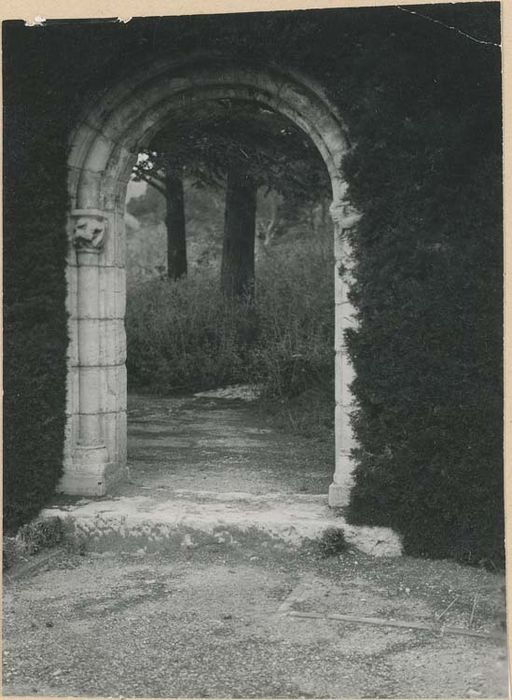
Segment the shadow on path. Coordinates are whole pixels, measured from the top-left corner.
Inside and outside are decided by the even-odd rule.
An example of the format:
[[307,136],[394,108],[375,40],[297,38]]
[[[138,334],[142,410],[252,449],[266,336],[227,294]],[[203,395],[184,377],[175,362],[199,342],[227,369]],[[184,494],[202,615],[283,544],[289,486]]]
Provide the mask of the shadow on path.
[[130,470],[130,483],[122,485],[115,490],[116,495],[129,495],[140,489],[156,491],[182,489],[227,492],[244,492],[254,494],[280,493],[327,494],[334,468],[334,445],[274,430],[250,402],[206,397],[159,398],[151,396],[130,395],[128,405],[128,462]]

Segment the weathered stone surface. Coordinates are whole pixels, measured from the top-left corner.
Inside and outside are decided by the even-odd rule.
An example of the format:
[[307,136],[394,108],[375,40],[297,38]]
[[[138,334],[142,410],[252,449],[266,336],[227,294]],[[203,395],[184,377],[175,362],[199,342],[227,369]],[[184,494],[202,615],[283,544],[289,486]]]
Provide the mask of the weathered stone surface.
[[79,172],[83,167],[89,151],[92,145],[99,134],[99,130],[86,123],[81,123],[73,135],[72,135],[70,151],[68,157],[68,164],[70,168],[77,168]]
[[123,470],[126,468],[127,454],[127,424],[126,411],[120,410],[116,412],[102,414],[100,418],[102,427],[103,438],[107,448],[111,462],[116,465],[116,469]]
[[110,547],[117,538],[117,546],[124,551],[145,546],[148,551],[158,551],[159,545],[163,548],[177,538],[180,542],[188,534],[189,541],[204,534],[212,535],[224,531],[223,543],[236,543],[238,534],[251,533],[253,537],[259,532],[267,537],[276,538],[293,547],[298,547],[310,540],[318,539],[330,528],[342,529],[348,542],[362,552],[376,556],[393,557],[401,555],[401,542],[397,534],[387,528],[349,526],[343,518],[333,516],[326,504],[313,497],[289,498],[275,500],[269,497],[231,494],[218,494],[219,498],[210,499],[204,493],[200,501],[181,496],[165,501],[157,501],[150,495],[135,497],[120,497],[107,501],[85,503],[63,509],[52,508],[43,511],[43,517],[71,518],[77,531],[86,537],[88,541],[108,537]]
[[[103,247],[104,240],[106,233],[106,222],[102,214],[96,215],[92,213],[86,213],[88,210],[80,210],[84,213],[79,214],[79,210],[74,210],[73,214],[75,221],[72,238],[75,248],[80,252],[100,252]],[[80,266],[84,267],[84,262],[80,262]]]
[[124,319],[126,304],[126,269],[123,267],[101,267],[99,270],[99,317],[104,319],[115,320]]
[[101,190],[102,172],[95,172],[88,170],[84,166],[81,171],[77,192],[75,200],[77,208],[87,209],[88,208],[93,208],[97,209],[101,207]]
[[99,364],[103,366],[117,365],[122,364],[126,361],[126,334],[123,320],[102,320],[100,323],[100,360]]

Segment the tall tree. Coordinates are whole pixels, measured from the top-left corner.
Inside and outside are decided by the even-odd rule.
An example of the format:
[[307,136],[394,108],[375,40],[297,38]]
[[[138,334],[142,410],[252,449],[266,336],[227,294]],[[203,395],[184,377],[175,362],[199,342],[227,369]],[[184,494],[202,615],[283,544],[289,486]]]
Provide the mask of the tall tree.
[[[165,179],[165,168],[182,169],[199,185],[208,184],[226,188],[226,203],[221,285],[226,295],[250,296],[254,288],[254,239],[256,227],[256,197],[258,188],[263,187],[279,192],[289,201],[294,201],[297,207],[317,199],[328,191],[328,180],[325,167],[316,149],[303,132],[282,116],[252,103],[229,100],[218,100],[184,113],[156,137],[136,169],[136,177],[149,181]],[[274,224],[279,218],[279,212],[275,211]]]
[[167,207],[166,212],[167,246],[168,278],[178,279],[187,274],[186,226],[185,221],[183,174],[182,170],[175,170],[168,168],[165,172],[165,195]]
[[239,165],[231,165],[228,170],[227,177],[225,209],[225,218],[221,272],[221,285],[225,294],[230,297],[237,297],[249,301],[253,299],[255,269],[254,258],[257,185],[247,168]]
[[165,197],[166,205],[166,215],[165,220],[167,232],[167,274],[170,279],[176,280],[186,275],[187,271],[186,230],[184,202],[183,168],[175,164],[168,153],[157,153],[153,151],[145,153],[143,158],[139,158],[134,170],[135,179],[145,181]]

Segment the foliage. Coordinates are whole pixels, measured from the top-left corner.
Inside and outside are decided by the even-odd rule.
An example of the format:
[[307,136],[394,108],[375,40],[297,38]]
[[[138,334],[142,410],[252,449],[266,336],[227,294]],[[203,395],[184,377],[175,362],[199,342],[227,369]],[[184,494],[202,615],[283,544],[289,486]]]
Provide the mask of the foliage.
[[329,191],[328,177],[322,160],[313,144],[298,127],[280,115],[256,104],[235,100],[217,100],[193,111],[184,110],[173,120],[172,125],[156,136],[150,147],[141,152],[134,170],[134,180],[145,180],[158,191],[165,195],[165,172],[184,173],[199,187],[210,186],[223,187],[229,170],[241,170],[258,186],[274,190],[293,199],[295,203],[312,201]]
[[126,323],[128,351],[127,362],[129,386],[143,387],[158,393],[205,389],[240,380],[244,375],[244,333],[247,323],[244,305],[224,300],[213,275],[205,272],[181,281],[155,280],[136,287],[128,298]]
[[330,527],[324,530],[317,544],[321,555],[326,558],[334,556],[338,556],[348,551],[350,547],[345,537],[344,531],[340,528]]
[[144,193],[136,197],[131,198],[127,203],[126,211],[137,219],[149,218],[156,223],[165,220],[166,206],[164,197],[160,191],[149,186]]
[[[327,197],[313,203],[306,199],[296,202],[293,197],[285,197],[274,190],[261,187],[258,191],[256,218],[257,244],[271,254],[274,245],[282,238],[286,241],[291,241],[292,234],[299,240],[317,234],[330,218],[328,211],[329,200]],[[185,211],[187,231],[187,254],[190,265],[208,263],[220,257],[223,231],[225,187],[217,185],[213,186],[205,184],[200,187],[195,186],[192,178],[188,177],[184,179],[185,203]],[[147,255],[160,261],[165,258],[166,250],[162,247],[165,237],[157,236],[158,240],[154,240],[158,225],[165,220],[166,209],[165,198],[156,189],[148,187],[144,193],[127,200],[126,208],[128,213],[137,219],[144,230],[136,234],[139,240],[135,247],[145,251]],[[132,258],[128,249],[128,269],[132,263],[135,268],[138,264],[135,252]]]
[[332,394],[332,364],[333,307],[330,271],[332,267],[331,253],[326,243],[310,242],[291,248],[285,246],[260,262],[255,309],[225,299],[218,288],[216,277],[211,271],[203,270],[175,283],[165,280],[157,280],[134,287],[128,297],[127,313],[128,373],[130,386],[165,393],[176,391],[207,389],[221,384],[251,380],[261,384],[266,398],[280,398],[294,396],[320,383]]
[[[405,550],[414,555],[456,558],[466,562],[503,559],[501,335],[501,161],[499,51],[494,47],[457,39],[450,32],[428,32],[417,27],[412,37],[391,33],[379,48],[388,58],[359,89],[357,105],[351,112],[351,133],[358,145],[344,164],[353,202],[365,213],[359,228],[351,234],[355,263],[352,295],[360,327],[346,336],[357,376],[352,387],[358,404],[352,420],[359,446],[354,453],[357,465],[350,507],[353,522],[392,526],[403,534]],[[413,52],[429,52],[429,61],[421,62],[412,73],[407,62]],[[485,28],[476,24],[471,33],[486,36]]]
[[290,398],[297,397],[312,386],[326,386],[332,392],[333,368],[333,331],[334,303],[332,289],[333,254],[331,236],[331,227],[327,227],[318,239],[305,239],[275,247],[272,254],[261,261],[257,272],[258,343],[251,353],[251,362],[257,379],[263,383],[265,398]]
[[54,547],[62,543],[65,535],[65,529],[63,521],[58,517],[46,518],[38,518],[22,526],[18,531],[17,538],[27,554],[35,554],[41,550]]
[[[62,140],[72,108],[54,111],[53,120],[41,129],[47,104],[49,86],[58,86],[58,74],[51,72],[42,60],[38,64],[41,70],[48,69],[48,82],[34,83],[30,71],[41,37],[35,36],[29,51],[7,68],[4,75],[5,117],[4,137],[7,144],[4,157],[4,424],[3,480],[4,496],[3,518],[5,532],[11,532],[36,515],[54,492],[62,467],[65,415],[67,328],[64,267],[67,244],[65,226],[67,202],[66,170],[66,147]],[[5,32],[5,50],[12,59],[13,44],[20,38]],[[30,103],[30,114],[22,105]]]
[[16,570],[18,563],[26,563],[28,557],[36,555],[45,550],[59,548],[68,553],[83,555],[88,547],[85,535],[78,531],[70,516],[63,520],[59,516],[45,518],[39,517],[21,526],[15,536],[3,536],[3,572],[12,569]]

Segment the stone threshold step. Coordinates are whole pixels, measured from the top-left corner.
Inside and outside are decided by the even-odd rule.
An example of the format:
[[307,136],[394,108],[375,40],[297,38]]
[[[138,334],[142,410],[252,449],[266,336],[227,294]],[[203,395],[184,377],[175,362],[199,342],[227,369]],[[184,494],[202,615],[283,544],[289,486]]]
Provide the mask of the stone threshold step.
[[172,498],[161,500],[150,495],[122,496],[97,500],[82,500],[73,505],[48,507],[42,514],[43,518],[59,517],[66,522],[73,536],[84,541],[89,549],[104,551],[109,548],[124,551],[142,550],[147,551],[168,551],[181,547],[192,547],[206,544],[241,545],[246,538],[258,538],[277,545],[299,547],[311,540],[319,540],[329,529],[342,529],[347,542],[357,549],[373,556],[401,556],[400,537],[389,528],[356,526],[350,525],[327,506],[325,496],[278,494],[253,495],[241,492],[222,493],[181,490],[174,492]]

